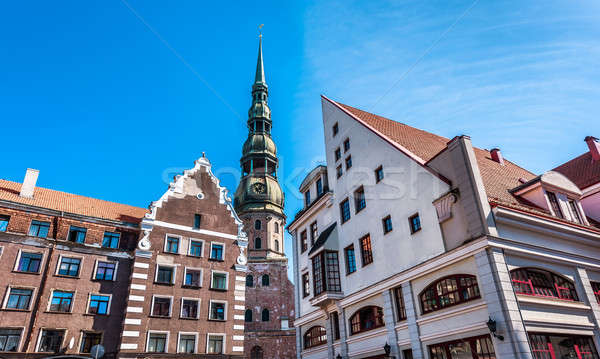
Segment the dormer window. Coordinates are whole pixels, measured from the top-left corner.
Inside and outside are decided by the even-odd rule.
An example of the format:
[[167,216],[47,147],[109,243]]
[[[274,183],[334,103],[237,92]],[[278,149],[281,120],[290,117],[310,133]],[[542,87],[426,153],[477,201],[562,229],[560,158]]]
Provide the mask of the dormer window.
[[572,221],[576,222],[577,223],[582,224],[582,219],[579,213],[578,206],[575,200],[571,199],[568,199],[569,207],[571,214]]
[[308,207],[310,204],[311,200],[310,195],[310,191],[306,191],[304,195],[305,199],[305,205]]
[[322,180],[323,179],[319,178],[316,183],[317,196],[319,196],[323,194],[323,191]]
[[554,215],[560,218],[564,218],[564,216],[560,208],[560,206],[557,198],[555,193],[551,192],[546,192],[549,201],[552,209],[554,213]]

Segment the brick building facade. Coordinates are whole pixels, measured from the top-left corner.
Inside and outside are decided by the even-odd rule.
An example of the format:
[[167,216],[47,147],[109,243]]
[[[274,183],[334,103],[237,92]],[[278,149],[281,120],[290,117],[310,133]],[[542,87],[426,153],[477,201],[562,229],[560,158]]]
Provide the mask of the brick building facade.
[[249,110],[248,129],[248,137],[243,146],[241,162],[243,176],[235,194],[235,208],[243,222],[249,240],[248,259],[248,273],[246,278],[245,345],[245,356],[252,359],[273,358],[293,358],[295,354],[295,340],[292,321],[294,316],[293,285],[289,280],[287,274],[288,263],[284,251],[284,229],[286,218],[284,212],[284,196],[277,179],[278,158],[275,144],[271,136],[272,121],[267,101],[268,97],[268,87],[266,83],[263,63],[261,38],[259,44],[259,49],[255,79],[252,89],[252,104]]

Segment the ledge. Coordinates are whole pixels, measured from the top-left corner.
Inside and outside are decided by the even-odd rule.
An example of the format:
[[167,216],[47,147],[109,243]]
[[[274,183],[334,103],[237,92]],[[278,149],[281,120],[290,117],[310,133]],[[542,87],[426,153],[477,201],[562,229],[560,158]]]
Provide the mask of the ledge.
[[516,294],[516,298],[520,301],[518,302],[551,306],[555,306],[586,310],[591,310],[590,306],[585,304],[582,302],[565,300],[556,298],[539,297],[520,294]]

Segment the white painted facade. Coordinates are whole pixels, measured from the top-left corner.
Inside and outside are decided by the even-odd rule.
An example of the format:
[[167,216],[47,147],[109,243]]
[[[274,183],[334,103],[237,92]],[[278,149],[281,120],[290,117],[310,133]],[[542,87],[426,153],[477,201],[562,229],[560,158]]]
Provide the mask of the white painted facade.
[[[482,343],[490,347],[478,354],[478,358],[546,358],[534,341],[544,336],[552,348],[556,359],[570,355],[598,358],[600,308],[592,288],[592,282],[600,281],[600,230],[588,223],[583,193],[568,178],[554,172],[519,182],[514,178],[514,195],[538,206],[530,210],[515,199],[514,207],[495,202],[487,192],[479,164],[481,159],[466,136],[451,139],[445,148],[427,162],[367,125],[333,101],[323,97],[323,117],[327,166],[311,171],[299,190],[303,193],[311,191],[310,200],[287,228],[293,236],[296,292],[297,358],[385,358],[384,345],[389,344],[389,358],[471,358],[468,353],[456,357],[463,344],[474,350]],[[475,279],[477,289],[470,288],[470,298],[454,305],[443,305],[440,298],[436,310],[426,310],[420,295],[438,280],[462,277]],[[553,288],[561,297],[520,294],[512,288],[517,271],[527,269],[547,271],[549,277],[573,283],[573,290]],[[325,287],[315,296],[315,273],[322,273],[312,266],[321,253],[338,253],[340,287],[330,286],[329,272],[324,268]],[[372,328],[353,330],[352,316],[365,308],[378,308],[384,319]],[[362,264],[360,238],[370,235],[373,262]],[[348,274],[348,259],[344,249],[354,244],[357,271]],[[361,185],[365,192],[366,207],[357,213],[354,193]],[[319,327],[325,328],[326,340],[311,341],[307,335]],[[342,223],[340,205],[348,197],[350,204],[350,219]],[[549,192],[556,195],[564,219],[556,219]],[[413,234],[408,219],[418,213],[422,228]],[[317,180],[326,176],[328,187],[321,196],[316,194]],[[316,221],[318,230],[315,246],[310,240],[311,224]],[[391,216],[392,230],[385,234],[382,219]],[[310,292],[304,295],[303,277],[308,272]],[[307,231],[308,248],[303,251],[301,233]],[[375,172],[381,165],[384,178],[377,183]],[[495,321],[498,330],[491,334],[488,319]],[[403,300],[405,315],[399,313],[398,296]],[[336,227],[327,237],[325,232],[334,222]],[[352,167],[348,169],[345,162],[349,155],[352,159]],[[337,168],[341,164],[344,173],[338,178]],[[576,213],[581,217],[581,223],[574,223]],[[350,141],[349,149],[343,150],[346,139]],[[338,318],[339,332],[335,328],[335,314]],[[338,132],[334,137],[332,128],[337,125]],[[338,147],[341,157],[335,159]]]

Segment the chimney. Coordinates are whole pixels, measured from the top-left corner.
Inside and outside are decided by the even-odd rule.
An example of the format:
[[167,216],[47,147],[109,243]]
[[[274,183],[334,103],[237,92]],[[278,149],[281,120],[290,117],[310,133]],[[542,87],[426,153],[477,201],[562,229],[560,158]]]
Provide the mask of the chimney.
[[493,148],[490,152],[492,160],[499,163],[499,164],[504,165],[504,161],[500,149],[497,148]]
[[594,161],[599,161],[600,159],[600,143],[598,142],[598,138],[596,138],[592,136],[588,136],[584,139],[588,146],[591,154]]
[[33,198],[34,191],[39,173],[39,170],[28,168],[21,188],[20,195],[22,197],[29,198]]

